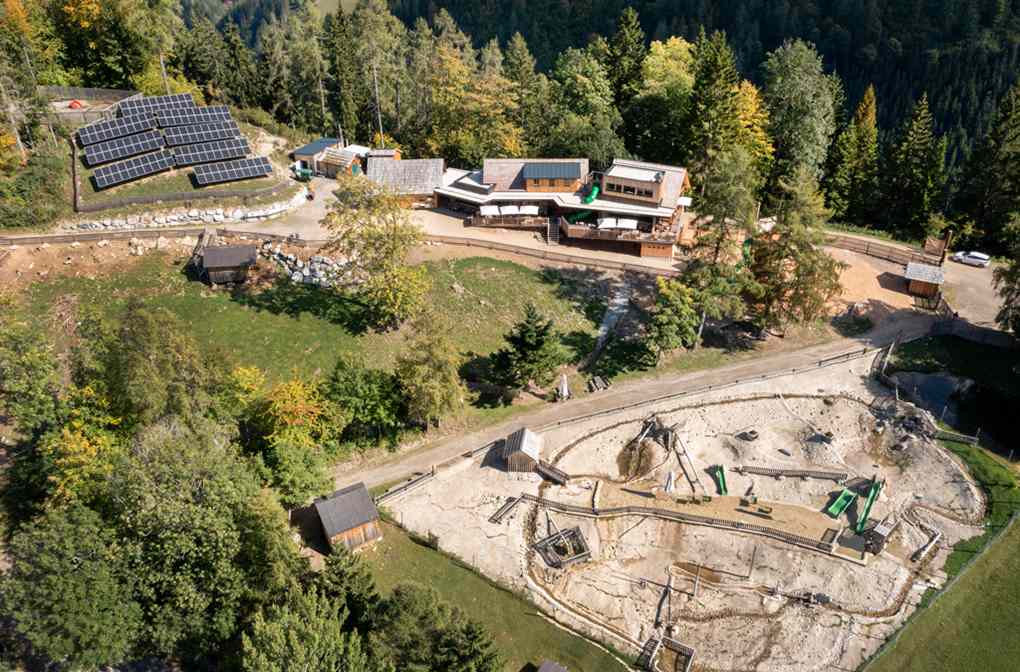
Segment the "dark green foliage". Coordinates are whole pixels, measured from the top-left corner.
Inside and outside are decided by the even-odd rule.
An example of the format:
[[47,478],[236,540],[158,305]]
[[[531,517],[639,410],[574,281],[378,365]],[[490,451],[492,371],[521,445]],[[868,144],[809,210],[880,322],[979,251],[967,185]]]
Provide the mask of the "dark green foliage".
[[870,224],[877,213],[875,205],[879,187],[879,163],[878,130],[876,124],[877,105],[873,86],[869,87],[858,106],[853,118],[842,130],[830,150],[825,186],[827,205],[833,212],[833,218],[838,221]]
[[66,174],[68,161],[65,155],[46,147],[29,155],[28,163],[9,172],[0,170],[0,227],[9,228],[37,227],[49,225],[70,209],[70,195],[64,193],[63,186],[65,182],[58,177]]
[[546,320],[534,305],[530,303],[526,306],[524,319],[514,325],[504,338],[508,345],[493,355],[494,368],[500,383],[508,387],[519,389],[533,383],[540,386],[547,384],[551,381],[557,367],[564,362],[565,356],[554,328],[552,320]]
[[916,106],[911,119],[905,124],[888,156],[884,182],[886,188],[885,201],[888,226],[914,238],[924,238],[931,217],[942,210],[945,181],[944,159],[946,150],[946,140],[936,134],[926,95],[922,95]]
[[695,79],[688,126],[689,140],[688,159],[695,170],[695,178],[701,181],[721,152],[735,143],[738,134],[739,120],[737,110],[737,87],[739,80],[733,53],[724,33],[716,32],[709,36],[702,32],[699,36],[695,49],[694,58]]
[[962,174],[962,184],[956,198],[955,209],[960,217],[969,219],[979,231],[983,240],[994,245],[997,250],[1008,249],[1009,225],[1012,219],[1020,213],[1020,82],[1009,91],[1000,104],[994,124],[971,158]]
[[312,580],[312,587],[322,595],[341,604],[346,611],[348,624],[362,633],[366,633],[371,629],[381,605],[381,600],[368,567],[341,544],[326,558],[323,568]]
[[143,628],[143,612],[134,595],[134,578],[131,571],[132,549],[120,543],[115,532],[94,511],[78,506],[65,509],[54,509],[28,524],[16,534],[8,549],[11,565],[1,581],[3,612],[14,620],[17,631],[27,639],[38,654],[75,668],[93,668],[123,661],[131,654]]
[[406,582],[395,587],[391,596],[384,604],[379,615],[379,624],[370,637],[373,650],[384,660],[400,670],[460,670],[466,672],[496,672],[502,668],[490,637],[481,626],[466,618],[459,610],[441,601],[435,590],[412,582]]
[[[31,434],[51,424],[56,420],[59,410],[59,382],[56,358],[49,343],[28,324],[11,319],[7,316],[0,316],[0,416],[7,418],[23,433]],[[9,307],[0,302],[0,310],[9,310]]]
[[621,14],[617,24],[617,29],[609,45],[609,74],[613,86],[615,103],[621,109],[627,106],[636,94],[640,86],[642,78],[642,66],[647,50],[644,33],[640,25],[637,12],[631,7],[626,7]]
[[1006,264],[995,269],[994,274],[994,284],[1002,303],[995,320],[1002,329],[1009,330],[1016,334],[1020,334],[1020,211],[1013,215],[1014,219],[1007,227],[1007,236],[1012,236],[1011,255]]
[[324,21],[323,40],[323,51],[326,59],[329,77],[327,100],[332,118],[338,122],[348,142],[359,136],[359,124],[358,111],[367,97],[367,91],[363,81],[358,77],[357,57],[347,15],[343,13],[335,15],[327,15]]
[[406,404],[401,386],[393,374],[379,369],[368,368],[348,357],[341,357],[326,382],[325,395],[349,414],[350,421],[343,435],[346,439],[358,442],[381,440],[394,441],[405,426]]

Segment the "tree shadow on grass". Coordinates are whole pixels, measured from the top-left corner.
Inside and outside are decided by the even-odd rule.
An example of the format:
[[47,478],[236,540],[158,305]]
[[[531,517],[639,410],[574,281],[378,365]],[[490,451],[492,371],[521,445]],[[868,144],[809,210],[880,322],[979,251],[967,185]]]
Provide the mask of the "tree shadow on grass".
[[541,280],[553,287],[557,297],[568,302],[594,325],[599,325],[605,313],[609,299],[616,281],[605,272],[590,268],[544,268],[540,274]]
[[353,335],[364,334],[372,324],[367,306],[353,298],[336,290],[295,282],[280,277],[271,287],[259,291],[247,286],[239,286],[233,292],[231,298],[242,305],[258,310],[296,318],[303,314],[308,314],[320,319],[342,326]]
[[597,339],[593,334],[577,330],[566,333],[562,334],[560,338],[562,345],[566,348],[569,362],[575,364],[582,362],[593,352]]
[[491,355],[483,355],[470,351],[462,354],[463,363],[459,368],[458,373],[460,377],[475,394],[474,399],[469,403],[476,408],[495,408],[507,405],[513,401],[513,394],[504,387],[493,382],[494,376],[494,369]]
[[585,369],[586,373],[607,378],[611,378],[623,373],[638,372],[654,369],[656,365],[656,359],[654,354],[643,340],[636,338],[621,338],[610,336],[597,359]]

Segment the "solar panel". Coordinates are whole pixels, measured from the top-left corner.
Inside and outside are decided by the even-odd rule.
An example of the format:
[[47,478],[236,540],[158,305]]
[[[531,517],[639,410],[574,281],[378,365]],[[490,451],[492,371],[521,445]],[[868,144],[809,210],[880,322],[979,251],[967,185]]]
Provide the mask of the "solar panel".
[[206,185],[268,175],[272,173],[272,167],[267,157],[253,157],[219,163],[195,166],[194,170],[195,178],[199,185]]
[[150,96],[125,99],[119,103],[118,110],[121,115],[142,112],[152,113],[165,110],[195,108],[196,104],[190,93],[157,96]]
[[184,126],[176,126],[167,128],[164,132],[167,146],[176,146],[239,137],[240,132],[234,120],[223,121],[209,122]]
[[85,150],[85,160],[88,165],[93,166],[131,156],[163,147],[165,142],[159,130],[151,130],[145,132],[87,146]]
[[155,119],[151,114],[150,113],[135,114],[115,119],[101,121],[79,128],[77,134],[80,143],[85,146],[144,131],[150,130],[156,127]]
[[211,106],[209,107],[199,107],[187,109],[182,108],[158,111],[156,113],[158,125],[162,128],[218,121],[225,121],[230,119],[229,107],[223,106]]
[[201,144],[189,145],[177,147],[173,150],[175,157],[177,167],[243,157],[248,154],[249,150],[247,140],[232,138],[232,139],[222,140]]
[[97,188],[101,189],[166,170],[174,165],[173,153],[169,150],[163,149],[161,150],[98,168],[93,174]]

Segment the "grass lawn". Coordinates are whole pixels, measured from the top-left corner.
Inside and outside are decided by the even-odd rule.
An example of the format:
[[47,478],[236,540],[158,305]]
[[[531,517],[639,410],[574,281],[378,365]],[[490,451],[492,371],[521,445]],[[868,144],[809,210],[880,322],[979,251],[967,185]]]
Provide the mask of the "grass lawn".
[[[867,668],[867,672],[924,672],[978,670],[985,672],[1008,672],[1016,669],[1020,656],[1020,638],[1013,636],[1020,614],[1020,524],[1016,524],[972,565],[946,594],[922,610],[905,629],[894,647]],[[988,531],[983,535],[957,544],[944,567],[951,576],[959,573],[966,562],[984,549],[993,533],[999,530],[1020,508],[1020,493],[1014,473],[998,458],[979,448],[965,444],[946,443],[948,447],[963,459],[989,495]]]
[[90,205],[130,198],[158,196],[165,194],[193,193],[197,196],[224,191],[234,191],[255,192],[281,184],[273,177],[243,180],[205,187],[196,187],[192,181],[190,168],[155,176],[120,186],[100,191],[95,190],[90,172],[81,174],[80,179],[82,202]]
[[471,618],[483,624],[492,635],[505,661],[507,672],[534,671],[544,659],[554,660],[571,670],[590,672],[610,672],[624,668],[607,653],[584,640],[551,624],[541,616],[537,608],[526,600],[491,583],[461,563],[414,540],[398,527],[385,523],[381,542],[360,555],[371,568],[380,591],[387,595],[399,582],[413,580],[434,587],[443,599],[459,607]]

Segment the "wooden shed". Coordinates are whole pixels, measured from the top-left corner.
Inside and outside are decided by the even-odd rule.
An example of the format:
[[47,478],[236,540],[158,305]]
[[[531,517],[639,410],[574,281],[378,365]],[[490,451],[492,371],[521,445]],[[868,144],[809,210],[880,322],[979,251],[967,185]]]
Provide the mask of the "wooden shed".
[[942,267],[913,262],[907,264],[904,276],[908,284],[908,294],[928,298],[939,297],[941,285],[945,282]]
[[324,534],[332,549],[342,544],[352,551],[370,542],[381,538],[382,534],[379,524],[379,516],[377,508],[364,483],[359,483],[337,491],[330,496],[315,501],[314,505],[320,520]]
[[508,436],[504,442],[503,453],[503,459],[509,472],[535,472],[540,460],[542,445],[542,438],[537,434],[526,428],[521,428]]
[[246,280],[249,269],[256,264],[257,258],[256,245],[227,245],[206,247],[202,252],[202,268],[210,283],[214,284],[239,283]]

